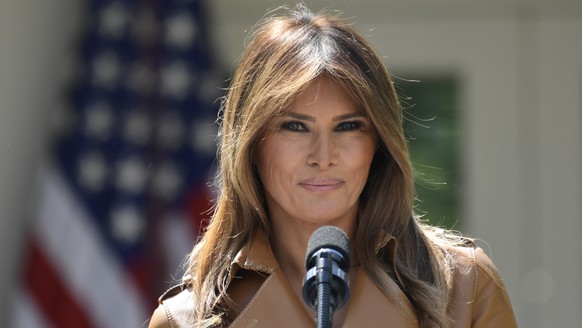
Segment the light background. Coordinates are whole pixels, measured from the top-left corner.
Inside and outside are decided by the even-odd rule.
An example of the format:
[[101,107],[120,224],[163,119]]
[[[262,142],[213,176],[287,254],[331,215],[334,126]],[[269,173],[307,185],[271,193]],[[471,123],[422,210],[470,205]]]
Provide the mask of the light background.
[[[460,83],[460,120],[465,139],[461,141],[464,194],[464,233],[480,238],[501,272],[509,291],[520,327],[577,327],[582,321],[582,129],[582,3],[578,1],[555,0],[427,1],[414,0],[388,1],[376,0],[306,1],[314,9],[325,7],[342,11],[374,44],[392,70],[412,80],[417,76],[454,75]],[[58,122],[59,104],[63,86],[67,81],[67,65],[74,55],[85,2],[70,0],[43,2],[24,0],[6,0],[0,4],[0,326],[8,318],[7,295],[15,284],[24,231],[31,214],[35,176],[46,154],[52,122]],[[286,2],[261,0],[214,0],[210,2],[216,53],[225,67],[232,67],[242,50],[246,33],[267,10]]]

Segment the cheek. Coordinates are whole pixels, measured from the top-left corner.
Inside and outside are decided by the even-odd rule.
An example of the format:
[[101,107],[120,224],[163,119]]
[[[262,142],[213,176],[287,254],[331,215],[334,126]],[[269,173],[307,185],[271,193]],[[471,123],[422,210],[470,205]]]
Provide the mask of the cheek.
[[346,152],[347,156],[345,158],[347,163],[350,168],[367,175],[376,149],[376,144],[374,140],[366,140],[364,141],[360,141],[350,146],[350,150]]
[[265,139],[256,149],[256,153],[257,155],[255,163],[261,180],[265,188],[272,188],[281,185],[283,179],[288,176],[289,168],[288,169],[289,164],[292,159],[292,154],[286,148],[279,144]]

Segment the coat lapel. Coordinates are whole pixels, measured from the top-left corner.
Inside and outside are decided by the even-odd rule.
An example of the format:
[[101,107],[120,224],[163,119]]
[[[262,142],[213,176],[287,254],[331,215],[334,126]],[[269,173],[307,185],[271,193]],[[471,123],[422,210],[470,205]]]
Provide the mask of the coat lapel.
[[[389,299],[375,284],[364,270],[360,270],[357,275],[354,286],[350,286],[350,298],[348,303],[342,327],[348,328],[355,327],[418,327],[418,322],[415,316],[410,303],[402,292],[396,295],[396,302]],[[393,285],[395,282],[390,281]]]
[[247,290],[248,284],[243,283],[241,295],[254,293],[250,301],[232,323],[229,327],[234,328],[245,328],[276,327],[281,328],[312,327],[315,323],[308,314],[301,301],[297,299],[287,280],[280,270],[269,243],[267,235],[263,230],[258,230],[252,241],[240,251],[234,262],[233,274],[240,268],[253,271],[266,276],[258,289]]
[[316,324],[309,316],[303,305],[296,297],[285,278],[279,271],[275,271],[267,277],[250,302],[229,327],[234,328],[254,328],[273,327],[284,328],[311,327]]
[[[274,327],[282,328],[309,327],[314,327],[315,323],[306,310],[302,302],[291,289],[290,285],[280,270],[271,250],[266,234],[261,231],[255,235],[253,242],[239,253],[235,261],[237,267],[264,273],[268,276],[256,291],[250,301],[229,327],[234,328],[251,328]],[[350,296],[343,322],[342,327],[418,327],[418,322],[411,303],[393,280],[388,281],[390,289],[395,295],[393,299],[386,296],[376,285],[364,270],[358,270],[354,284],[350,288]],[[392,253],[395,248],[395,241],[392,237],[384,239],[381,246],[388,246]]]
[[[308,314],[301,301],[296,297],[286,279],[278,270],[277,270],[268,276],[249,303],[230,326],[232,328],[251,328],[274,327],[286,328],[297,327],[312,327],[316,324]],[[354,285],[350,289],[350,295],[342,327],[418,327],[418,323],[408,299],[401,292],[395,297],[396,301],[392,301],[381,292],[363,270],[357,274]]]

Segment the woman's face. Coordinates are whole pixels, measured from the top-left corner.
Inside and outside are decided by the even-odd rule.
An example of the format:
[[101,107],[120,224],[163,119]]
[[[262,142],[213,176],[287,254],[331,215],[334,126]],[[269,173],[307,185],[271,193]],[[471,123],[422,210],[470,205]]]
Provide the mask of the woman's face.
[[318,78],[299,96],[295,103],[282,115],[275,118],[269,125],[267,135],[257,144],[255,164],[264,187],[270,219],[286,223],[299,224],[348,226],[353,223],[357,215],[359,197],[365,185],[376,146],[376,133],[371,123],[364,113],[341,86],[327,78]]

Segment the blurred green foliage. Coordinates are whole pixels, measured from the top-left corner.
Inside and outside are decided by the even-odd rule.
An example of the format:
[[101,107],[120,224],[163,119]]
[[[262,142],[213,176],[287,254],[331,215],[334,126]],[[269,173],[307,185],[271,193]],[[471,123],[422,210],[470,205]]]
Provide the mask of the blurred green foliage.
[[462,194],[460,179],[460,145],[461,131],[459,115],[458,87],[457,82],[453,77],[433,77],[414,81],[397,80],[396,85],[405,114],[404,129],[409,144],[415,175],[416,201],[415,210],[430,224],[460,231],[462,226],[460,201]]

